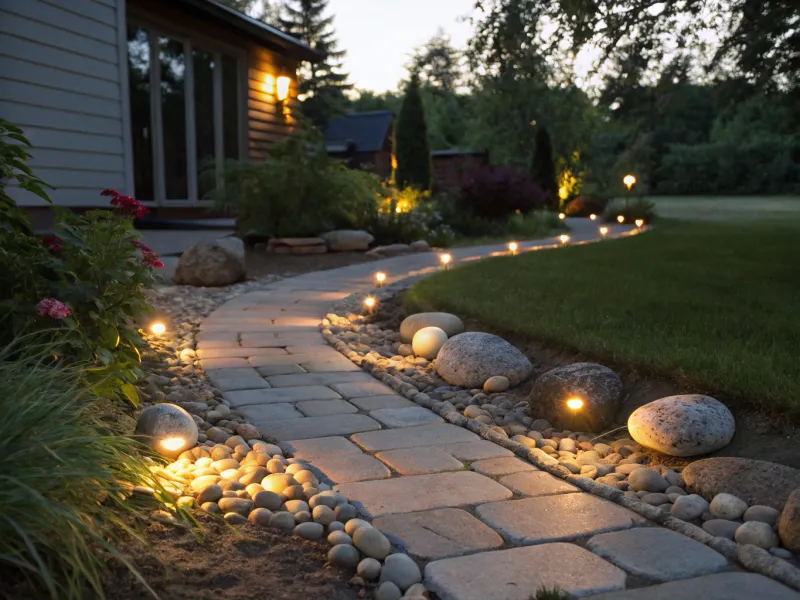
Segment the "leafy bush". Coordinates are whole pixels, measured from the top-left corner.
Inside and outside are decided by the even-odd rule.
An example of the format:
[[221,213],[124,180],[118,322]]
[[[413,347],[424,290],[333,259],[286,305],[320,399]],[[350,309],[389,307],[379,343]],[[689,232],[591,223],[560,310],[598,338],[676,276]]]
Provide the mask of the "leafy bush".
[[558,219],[557,214],[549,211],[542,210],[531,212],[527,214],[515,214],[508,218],[507,232],[521,240],[528,239],[535,239],[549,234],[552,230],[565,228],[564,223]]
[[651,223],[656,217],[655,204],[645,198],[637,197],[627,201],[624,199],[615,199],[606,206],[603,216],[604,221],[611,223],[617,222],[617,218],[620,214],[625,218],[625,222],[629,224],[638,219],[642,219],[647,223]]
[[[55,235],[41,237],[35,234],[26,213],[4,191],[5,184],[10,178],[49,201],[42,182],[31,175],[26,164],[28,143],[21,131],[5,122],[0,122],[0,266],[6,283],[0,289],[0,345],[7,345],[15,336],[46,330],[53,355],[71,362],[88,365],[86,376],[96,394],[126,399],[137,406],[139,397],[133,385],[140,375],[138,346],[143,343],[135,327],[135,320],[149,310],[143,290],[154,282],[154,268],[163,266],[156,255],[138,240],[132,224],[133,219],[146,213],[146,207],[129,197],[107,190],[102,194],[109,197],[114,210],[91,210],[78,217],[66,209],[56,209]],[[9,138],[20,144],[8,143]]]
[[407,87],[398,117],[396,131],[396,157],[397,161],[396,180],[401,188],[412,187],[425,191],[430,189],[431,185],[432,169],[425,110],[421,95],[419,77],[417,73],[412,73],[411,79]]
[[244,236],[299,237],[315,236],[334,228],[364,228],[373,217],[380,185],[377,177],[367,172],[347,169],[341,162],[329,157],[317,133],[303,128],[297,134],[288,137],[276,145],[263,163],[256,164],[232,161],[226,165],[222,186],[210,192],[217,206],[236,217],[239,230]]
[[38,591],[33,597],[49,597],[55,600],[85,598],[89,587],[97,597],[104,597],[100,579],[109,558],[115,558],[134,569],[114,547],[113,538],[119,531],[120,512],[111,509],[117,507],[132,510],[124,491],[135,484],[154,485],[146,464],[130,438],[101,431],[91,405],[81,400],[76,371],[53,368],[48,357],[20,355],[20,343],[30,348],[31,339],[13,342],[0,352],[0,517],[0,576],[8,593],[13,585],[28,585]]
[[471,172],[462,186],[461,195],[462,204],[476,217],[492,220],[505,219],[516,212],[526,213],[545,206],[545,194],[529,174],[504,166],[483,166]]
[[581,195],[568,202],[564,210],[565,214],[572,217],[589,217],[591,214],[602,215],[605,209],[607,201],[595,196]]

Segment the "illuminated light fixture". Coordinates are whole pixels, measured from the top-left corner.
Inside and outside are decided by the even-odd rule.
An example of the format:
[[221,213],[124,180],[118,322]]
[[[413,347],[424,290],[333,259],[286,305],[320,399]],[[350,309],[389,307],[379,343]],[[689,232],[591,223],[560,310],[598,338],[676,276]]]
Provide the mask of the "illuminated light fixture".
[[367,296],[364,301],[364,304],[367,309],[371,311],[375,306],[377,302],[375,298],[371,296]]
[[148,407],[138,417],[134,433],[137,438],[148,445],[156,452],[170,458],[174,458],[197,444],[198,436],[198,427],[192,416],[184,409],[176,405],[167,403],[161,403]]
[[276,96],[279,102],[284,102],[288,98],[291,80],[288,76],[279,76],[276,81]]
[[606,237],[606,236],[608,232],[608,228],[604,226],[599,228],[599,231],[602,237]]
[[563,213],[559,213],[558,217],[560,220],[564,220],[566,217],[565,213],[561,212]]
[[161,447],[168,452],[174,452],[178,450],[184,446],[186,441],[183,437],[171,437],[161,440],[160,443]]
[[635,224],[637,228],[641,228],[644,224],[644,220],[642,219],[637,219],[635,222]]
[[379,287],[383,287],[382,286],[385,281],[387,276],[384,272],[377,272],[375,275],[375,279]]
[[155,322],[150,325],[150,330],[153,334],[157,335],[161,335],[166,332],[166,327],[164,323],[160,322]]
[[566,245],[570,238],[568,235],[564,234],[563,234],[559,236],[559,239],[562,245]]
[[518,244],[515,242],[510,242],[508,245],[508,250],[514,255],[515,255],[518,249]]
[[275,91],[276,81],[273,75],[269,74],[265,76],[263,89],[265,93],[271,95],[275,95]]
[[597,219],[597,215],[595,214],[590,214],[589,218],[591,219],[589,220],[595,221]]
[[625,220],[625,217],[622,215],[618,215],[617,218],[618,223],[623,224]]
[[439,258],[442,264],[447,269],[452,259],[451,255],[446,253],[445,254],[441,254]]
[[623,179],[623,182],[626,187],[629,192],[633,186],[636,182],[637,181],[635,176],[631,174],[627,174]]
[[579,410],[584,407],[584,402],[581,398],[574,397],[567,400],[566,404],[569,409],[575,411]]

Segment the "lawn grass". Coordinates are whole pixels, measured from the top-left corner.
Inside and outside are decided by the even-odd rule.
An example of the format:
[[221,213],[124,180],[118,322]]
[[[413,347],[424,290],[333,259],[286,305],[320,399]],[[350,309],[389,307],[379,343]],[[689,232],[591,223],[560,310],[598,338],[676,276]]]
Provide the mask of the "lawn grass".
[[476,319],[487,327],[581,350],[603,359],[672,377],[694,388],[721,395],[727,400],[751,402],[776,411],[800,415],[800,221],[749,223],[683,223],[663,221],[655,230],[631,238],[522,254],[516,257],[500,257],[453,269],[423,280],[406,293],[406,301],[416,308],[445,310]]
[[796,196],[654,196],[647,199],[655,203],[657,212],[661,217],[687,220],[740,221],[791,219],[800,219],[800,197]]

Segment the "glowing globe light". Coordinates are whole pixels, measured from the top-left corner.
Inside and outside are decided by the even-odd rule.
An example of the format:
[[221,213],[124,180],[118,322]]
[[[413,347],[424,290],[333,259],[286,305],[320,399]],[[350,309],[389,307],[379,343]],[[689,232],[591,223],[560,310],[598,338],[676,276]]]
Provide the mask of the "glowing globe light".
[[629,192],[633,186],[636,182],[637,181],[635,176],[631,174],[627,174],[623,179],[623,182]]
[[589,220],[595,221],[597,219],[597,215],[595,214],[590,214],[589,218],[591,219]]
[[584,405],[584,401],[579,398],[575,397],[567,400],[566,404],[569,409],[575,411],[580,410]]
[[377,302],[375,298],[371,296],[367,296],[364,301],[364,305],[370,310],[375,307],[375,306]]
[[165,333],[166,327],[164,323],[160,322],[155,322],[150,325],[150,330],[153,334],[158,335]]
[[447,268],[452,259],[451,255],[446,253],[441,255],[440,256],[440,260],[444,267]]
[[635,222],[635,224],[637,228],[641,228],[644,224],[644,220],[642,219],[637,219]]
[[564,220],[566,217],[565,213],[562,212],[561,214],[560,212],[558,216],[560,220]]
[[602,237],[604,237],[606,236],[608,232],[608,228],[604,226],[598,229]]
[[510,242],[508,245],[508,250],[514,254],[517,252],[518,248],[518,244],[515,242]]
[[375,279],[379,286],[380,288],[386,279],[387,278],[386,273],[382,272],[377,272],[375,275]]
[[562,245],[565,245],[570,239],[569,235],[563,234],[560,237],[559,235],[559,239]]
[[182,437],[171,437],[160,441],[161,447],[168,452],[174,452],[182,448],[186,444],[186,440]]
[[625,220],[625,217],[622,215],[618,215],[617,218],[618,223],[623,224]]

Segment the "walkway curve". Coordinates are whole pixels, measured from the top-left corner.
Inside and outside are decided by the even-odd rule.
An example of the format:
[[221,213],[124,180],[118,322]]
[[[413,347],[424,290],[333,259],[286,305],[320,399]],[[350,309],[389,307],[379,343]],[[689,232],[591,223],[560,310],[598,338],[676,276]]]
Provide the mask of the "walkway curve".
[[[334,302],[373,288],[375,271],[387,272],[389,283],[433,273],[441,268],[437,253],[409,255],[284,279],[226,302],[201,324],[196,351],[203,367],[230,406],[297,458],[308,460],[315,470],[359,507],[360,513],[425,566],[425,585],[447,600],[499,599],[527,600],[542,586],[557,586],[576,596],[591,596],[604,600],[656,598],[655,592],[686,598],[678,583],[622,592],[633,573],[650,584],[691,577],[692,597],[713,600],[719,592],[728,600],[770,596],[778,600],[800,600],[800,595],[760,575],[730,572],[737,568],[721,554],[678,533],[655,527],[638,514],[583,490],[515,457],[512,452],[442,418],[373,378],[328,344],[319,327]],[[455,265],[507,252],[506,247],[497,245],[449,250]],[[587,220],[571,220],[570,244],[597,241],[597,225]],[[558,246],[557,236],[520,244],[520,252]],[[609,225],[609,238],[631,234],[634,228]]]

